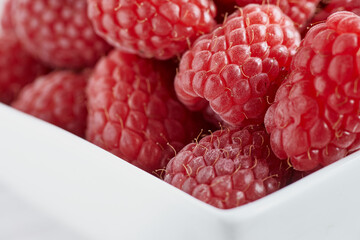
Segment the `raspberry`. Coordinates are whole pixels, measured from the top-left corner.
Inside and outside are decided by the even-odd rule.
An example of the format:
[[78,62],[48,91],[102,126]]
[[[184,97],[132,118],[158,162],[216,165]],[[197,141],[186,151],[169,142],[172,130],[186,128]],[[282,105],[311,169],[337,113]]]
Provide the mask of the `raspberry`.
[[1,19],[1,27],[3,32],[14,32],[14,26],[11,19],[11,12],[12,6],[14,2],[14,0],[7,0],[4,4]]
[[307,25],[308,21],[312,18],[315,13],[316,8],[320,1],[321,0],[303,0],[299,1],[289,0],[265,0],[267,1],[261,0],[236,0],[237,4],[241,7],[251,3],[262,4],[260,3],[272,4],[276,5],[287,15],[294,21],[295,25],[299,30],[303,30]]
[[276,94],[275,102],[268,110],[265,117],[265,123],[267,130],[271,135],[271,145],[274,152],[280,158],[289,158],[295,169],[301,171],[307,171],[322,167],[334,162],[352,152],[360,148],[360,119],[359,110],[360,102],[359,98],[360,60],[359,53],[360,17],[350,12],[339,12],[330,16],[326,22],[316,25],[310,29],[302,42],[299,50],[292,60],[292,71],[289,77],[278,90]]
[[87,5],[86,0],[64,0],[60,1],[42,0],[16,0],[12,9],[12,20],[19,39],[27,51],[38,58],[45,63],[54,67],[80,68],[94,65],[98,59],[107,52],[111,48],[102,39],[95,34],[90,21],[87,16]]
[[87,90],[89,115],[88,120],[87,139],[97,145],[146,171],[151,172],[163,168],[176,151],[180,149],[201,131],[193,125],[195,120],[185,108],[171,95],[164,82],[172,79],[163,78],[168,74],[163,74],[159,69],[159,65],[148,59],[143,59],[135,55],[123,53],[119,50],[115,50],[98,63],[90,80]]
[[269,144],[269,138],[263,125],[250,125],[241,129],[225,130],[219,130],[205,137],[198,142],[189,144],[178,153],[167,165],[164,180],[172,185],[197,198],[216,207],[225,209],[232,208],[248,203],[265,196],[277,190],[285,185],[290,171],[286,171],[287,166],[272,153]]
[[331,0],[328,5],[325,6],[325,8],[320,10],[315,16],[312,22],[315,23],[321,22],[326,20],[328,16],[329,16],[333,13],[340,11],[350,11],[358,15],[360,15],[360,1],[358,0]]
[[284,15],[279,8],[273,5],[259,5],[251,4],[242,9],[239,9],[227,18],[223,25],[212,32],[197,39],[190,50],[185,53],[181,60],[179,70],[175,80],[175,89],[180,100],[189,108],[193,110],[202,110],[211,108],[219,117],[225,123],[232,126],[239,126],[245,118],[263,121],[263,117],[269,102],[275,94],[275,90],[284,73],[287,73],[292,58],[300,41],[299,33],[295,28],[291,19]]
[[146,0],[115,0],[111,1],[101,0],[88,0],[89,6],[89,16],[93,23],[98,34],[108,41],[112,45],[123,51],[148,58],[154,57],[158,59],[165,60],[180,54],[185,51],[188,47],[189,42],[202,33],[210,32],[215,25],[215,20],[216,10],[212,0],[168,0],[164,1]]
[[23,49],[21,45],[17,39],[13,34],[7,32],[0,35],[0,102],[4,103],[9,104],[14,100],[21,89],[27,84],[33,81],[36,77],[46,73],[49,70],[31,56]]
[[86,116],[87,114],[85,96],[85,88],[87,81],[87,74],[75,74],[73,71],[56,71],[44,76],[38,78],[32,83],[24,87],[17,99],[11,104],[15,108],[58,126],[79,136],[84,138],[86,123]]

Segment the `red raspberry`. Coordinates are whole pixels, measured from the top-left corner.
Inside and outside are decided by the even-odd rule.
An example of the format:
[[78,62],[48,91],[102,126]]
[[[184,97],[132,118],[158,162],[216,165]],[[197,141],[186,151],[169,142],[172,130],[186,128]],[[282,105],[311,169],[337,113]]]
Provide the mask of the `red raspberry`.
[[2,31],[7,32],[14,32],[14,26],[11,19],[11,12],[12,6],[14,2],[14,0],[8,0],[4,3],[3,4],[3,9],[1,19],[1,25]]
[[79,68],[93,65],[103,55],[111,48],[102,39],[95,34],[90,21],[87,16],[87,5],[86,0],[64,0],[60,1],[44,0],[16,0],[12,9],[12,20],[19,39],[26,49],[30,53],[37,57],[45,63],[54,67],[60,67]]
[[197,143],[191,143],[181,150],[167,165],[164,180],[172,185],[197,198],[218,208],[233,208],[248,203],[265,196],[277,190],[286,184],[288,174],[287,165],[273,155],[269,146],[269,138],[263,126],[250,125],[242,129],[232,130],[219,130],[210,135],[203,138]]
[[306,171],[325,166],[360,148],[360,119],[359,110],[360,102],[359,98],[360,86],[358,82],[360,78],[359,74],[360,70],[359,40],[360,34],[360,17],[350,12],[339,12],[330,16],[326,22],[312,27],[306,36],[292,62],[292,71],[289,77],[278,90],[274,104],[268,109],[265,119],[266,128],[271,135],[271,145],[274,152],[280,158],[289,158],[295,169],[302,171]]
[[216,12],[215,6],[211,0],[140,0],[115,0],[111,1],[103,0],[88,0],[89,6],[89,16],[93,23],[98,34],[108,41],[112,45],[125,52],[136,54],[143,57],[149,58],[153,57],[164,60],[180,54],[186,50],[191,40],[203,33],[211,31],[216,23],[214,19]]
[[175,89],[180,100],[189,108],[193,110],[200,110],[207,109],[209,105],[212,110],[226,123],[233,126],[239,126],[245,118],[262,120],[269,102],[273,96],[279,80],[283,74],[287,72],[293,55],[300,42],[300,37],[298,32],[295,28],[291,19],[284,15],[279,8],[273,5],[258,5],[252,4],[238,10],[228,17],[222,26],[216,29],[210,34],[204,35],[195,42],[190,50],[185,53],[181,59],[179,71],[175,80]]
[[17,99],[13,102],[12,106],[20,110],[58,126],[75,134],[81,137],[84,137],[86,124],[86,116],[87,114],[85,96],[85,89],[87,81],[87,74],[76,74],[71,71],[56,71],[47,75],[40,77],[30,84],[25,87],[20,93]]
[[7,32],[8,33],[3,33],[0,37],[0,102],[4,103],[9,104],[13,101],[22,87],[29,83],[33,81],[36,77],[46,73],[47,71],[46,67],[45,67],[26,52],[22,47],[16,37],[12,34]]
[[293,20],[295,25],[299,30],[303,30],[307,25],[309,21],[315,13],[316,8],[320,1],[321,0],[265,0],[267,1],[261,0],[235,0],[240,7],[242,7],[248,4],[253,3],[259,4],[263,3],[268,4],[273,4],[279,6],[281,10]]
[[315,23],[326,21],[327,17],[333,13],[340,11],[350,11],[358,15],[360,15],[360,1],[358,0],[331,0],[327,6],[323,9],[320,10],[315,16],[312,22]]
[[169,79],[164,79],[165,75],[158,70],[159,65],[148,59],[143,59],[135,55],[125,54],[118,50],[115,50],[98,63],[91,78],[87,90],[89,115],[88,120],[87,139],[92,142],[131,163],[149,172],[163,168],[174,154],[174,150],[179,150],[195,136],[201,131],[192,125],[194,120],[189,113],[175,98],[171,96],[168,89],[164,87]]

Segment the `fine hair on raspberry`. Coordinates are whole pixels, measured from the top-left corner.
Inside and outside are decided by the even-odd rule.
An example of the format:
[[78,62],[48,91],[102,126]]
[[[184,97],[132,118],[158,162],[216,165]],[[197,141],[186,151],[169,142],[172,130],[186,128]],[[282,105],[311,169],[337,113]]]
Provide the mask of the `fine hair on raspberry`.
[[344,11],[335,13],[329,16],[325,23],[321,23],[312,27],[306,35],[293,59],[290,76],[278,89],[274,103],[268,110],[265,117],[265,123],[267,130],[271,135],[271,146],[277,156],[284,159],[289,159],[294,168],[301,171],[310,171],[330,164],[344,157],[348,154],[360,148],[360,118],[359,111],[360,103],[359,98],[360,60],[359,56],[360,22],[360,17],[353,13]]
[[231,130],[227,129],[222,129],[214,132],[206,136],[197,142],[188,144],[168,163],[165,173],[164,180],[174,186],[195,197],[204,202],[219,208],[225,209],[237,207],[261,198],[281,188],[286,184],[288,177],[292,170],[272,153],[269,144],[269,137],[263,125],[249,125],[245,127]]
[[113,50],[108,56],[99,61],[91,77],[87,88],[88,106],[89,113],[88,118],[87,139],[92,142],[117,156],[146,171],[153,172],[164,167],[171,157],[199,133],[202,121],[195,117],[172,95],[170,90],[166,87],[172,78],[168,79],[169,74],[165,74],[161,71],[170,71],[162,66],[166,63],[160,65],[153,60],[140,58],[136,55],[124,53],[118,50]]
[[266,109],[273,99],[277,88],[289,70],[291,60],[300,42],[300,36],[291,19],[286,16],[279,8],[273,5],[264,5],[250,4],[243,8],[240,8],[227,18],[225,22],[211,33],[199,37],[188,52],[182,56],[178,73],[175,80],[175,90],[180,101],[191,110],[198,111],[214,112],[213,115],[226,125],[233,126],[240,126],[246,118],[262,123]]

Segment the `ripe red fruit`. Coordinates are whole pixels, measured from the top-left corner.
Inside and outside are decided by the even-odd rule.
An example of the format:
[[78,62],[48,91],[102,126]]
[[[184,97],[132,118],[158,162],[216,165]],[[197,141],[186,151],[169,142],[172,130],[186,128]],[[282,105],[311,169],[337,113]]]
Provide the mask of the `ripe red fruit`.
[[149,58],[153,57],[164,60],[179,55],[187,49],[191,41],[198,36],[212,30],[215,24],[214,18],[216,13],[215,6],[211,0],[168,0],[164,1],[136,0],[131,1],[125,0],[116,0],[112,1],[100,0],[88,0],[89,6],[89,15],[98,34],[108,41],[112,45],[125,52],[135,54],[144,57]]
[[225,123],[232,126],[239,126],[247,118],[262,122],[264,114],[275,93],[279,83],[287,72],[292,58],[300,42],[300,37],[298,32],[295,28],[291,19],[284,15],[279,8],[273,5],[261,5],[251,4],[242,9],[239,9],[227,18],[223,25],[215,29],[212,33],[204,35],[196,40],[191,49],[184,54],[181,60],[179,70],[175,80],[175,89],[179,99],[191,110],[204,110],[208,113],[212,111]]
[[86,0],[64,0],[60,1],[40,0],[16,0],[12,9],[12,21],[19,39],[27,51],[38,58],[45,63],[53,67],[80,68],[94,65],[98,59],[110,49],[110,46],[103,40],[95,34],[90,21],[87,16],[87,5]]
[[205,137],[198,142],[189,144],[180,151],[168,164],[166,168],[164,180],[172,185],[197,198],[218,208],[233,208],[248,203],[265,196],[277,190],[285,185],[291,169],[279,159],[272,153],[269,144],[269,138],[263,126],[250,125],[241,129],[227,130],[219,130]]
[[92,142],[131,163],[149,172],[163,168],[176,151],[180,149],[200,132],[199,128],[195,127],[196,121],[188,111],[171,95],[169,90],[165,87],[172,79],[167,79],[167,73],[161,72],[159,64],[149,59],[143,59],[135,55],[125,54],[118,50],[115,50],[98,63],[90,80],[87,90],[89,114],[88,118],[87,139]]
[[358,15],[360,15],[360,1],[358,0],[331,0],[326,6],[317,13],[312,21],[314,23],[318,23],[322,21],[326,21],[327,18],[333,13],[340,11],[350,11]]
[[251,3],[262,4],[272,4],[276,5],[288,16],[293,20],[295,25],[300,31],[304,29],[315,13],[316,8],[320,1],[321,0],[303,0],[299,1],[289,0],[265,0],[267,1],[261,0],[235,0],[238,5],[242,7],[247,5]]
[[330,16],[326,22],[314,26],[308,32],[292,62],[292,71],[289,77],[278,90],[274,104],[268,109],[265,119],[266,130],[271,134],[271,146],[277,156],[285,159],[289,158],[295,169],[302,171],[309,171],[329,164],[360,148],[359,84],[360,74],[359,40],[360,34],[360,17],[350,12],[339,12]]
[[4,103],[9,104],[14,100],[21,89],[27,84],[33,81],[36,77],[46,73],[49,70],[31,56],[24,50],[19,42],[15,36],[10,32],[5,32],[0,37],[0,102]]
[[14,33],[14,26],[12,22],[11,15],[11,11],[14,0],[8,0],[4,3],[3,4],[3,9],[1,17],[1,28],[3,32],[12,33]]
[[86,118],[87,112],[86,108],[85,91],[87,80],[87,74],[77,74],[71,71],[56,71],[38,78],[32,83],[23,88],[18,97],[12,104],[13,107],[48,122],[58,126],[79,136],[84,138],[86,123]]

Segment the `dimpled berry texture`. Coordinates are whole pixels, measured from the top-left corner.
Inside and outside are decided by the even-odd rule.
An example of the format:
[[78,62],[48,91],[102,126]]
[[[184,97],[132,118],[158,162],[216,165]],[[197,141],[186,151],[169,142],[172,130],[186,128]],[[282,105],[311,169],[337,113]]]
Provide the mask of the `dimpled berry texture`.
[[315,13],[317,5],[319,4],[320,0],[265,0],[236,0],[237,4],[241,7],[251,3],[262,4],[273,4],[279,6],[282,11],[293,20],[295,25],[299,30],[303,30],[307,25],[307,24],[311,19]]
[[87,112],[86,108],[85,89],[87,81],[87,74],[76,74],[71,71],[56,71],[38,78],[32,83],[23,88],[18,97],[12,104],[13,107],[62,128],[75,134],[81,137],[85,137],[86,120]]
[[89,6],[89,16],[93,23],[98,34],[108,41],[112,45],[125,52],[135,54],[147,58],[155,58],[163,60],[179,55],[187,49],[190,42],[199,35],[206,33],[211,31],[215,25],[215,19],[216,11],[214,3],[210,0],[106,0],[88,0]]
[[27,51],[38,58],[49,66],[63,68],[79,68],[93,66],[100,57],[106,54],[110,47],[106,42],[96,35],[90,21],[87,16],[87,0],[17,0],[12,9],[12,20],[19,39]]
[[27,84],[33,81],[36,77],[46,73],[48,71],[46,67],[36,60],[24,50],[18,40],[11,32],[7,34],[3,33],[0,37],[0,102],[7,104],[9,104],[14,100],[21,89]]
[[264,126],[249,125],[241,129],[233,130],[219,130],[205,137],[198,142],[189,144],[178,153],[167,165],[164,180],[172,185],[197,198],[200,200],[219,208],[225,209],[237,207],[253,201],[265,196],[275,191],[284,186],[291,169],[287,170],[288,166],[274,156],[269,145],[269,137],[266,132]]
[[289,158],[295,169],[302,171],[308,171],[328,165],[354,151],[359,149],[360,143],[360,86],[359,82],[360,62],[359,48],[360,26],[360,17],[350,12],[339,12],[330,16],[326,22],[314,26],[308,32],[292,62],[292,71],[289,77],[278,90],[274,103],[268,110],[265,117],[266,130],[271,134],[271,147],[278,157],[285,159]]
[[102,59],[97,65],[88,85],[87,91],[89,112],[87,134],[88,140],[146,171],[152,172],[165,167],[166,163],[174,156],[174,152],[179,150],[200,132],[200,130],[192,130],[192,119],[189,112],[175,98],[171,97],[170,92],[165,86],[170,79],[165,79],[163,74],[152,60],[141,58],[135,55],[123,53],[115,49],[108,57]]
[[269,104],[273,99],[275,92],[283,74],[287,72],[292,58],[300,42],[300,37],[298,32],[295,28],[291,19],[284,15],[279,8],[273,5],[261,5],[251,4],[242,9],[239,9],[227,18],[224,24],[216,29],[211,33],[200,37],[193,45],[191,49],[184,54],[181,60],[178,73],[175,79],[175,88],[178,98],[190,109],[199,111],[206,109],[206,113],[212,110],[219,119],[228,125],[239,126],[246,119],[256,119],[262,122],[264,114]]
[[320,10],[319,13],[317,13],[312,21],[313,23],[317,23],[322,21],[326,21],[327,17],[331,15],[333,13],[340,11],[350,11],[358,15],[360,15],[360,1],[358,0],[331,0],[325,7],[325,8]]

